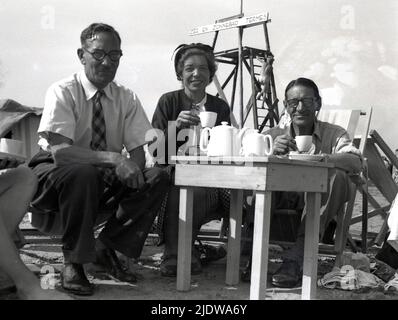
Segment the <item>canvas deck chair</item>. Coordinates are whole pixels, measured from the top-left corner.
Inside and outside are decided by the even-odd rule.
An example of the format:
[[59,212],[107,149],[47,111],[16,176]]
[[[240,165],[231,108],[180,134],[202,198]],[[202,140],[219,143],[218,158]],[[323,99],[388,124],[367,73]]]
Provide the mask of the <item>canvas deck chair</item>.
[[[340,264],[340,259],[348,241],[353,251],[360,251],[349,232],[350,225],[362,220],[362,229],[361,233],[362,239],[366,239],[367,233],[366,225],[367,217],[367,162],[364,158],[364,170],[359,174],[350,175],[351,180],[350,189],[350,198],[345,204],[342,210],[326,230],[324,236],[319,245],[320,252],[336,255],[336,265]],[[343,127],[363,155],[364,153],[372,112],[372,107],[366,110],[352,109],[334,109],[322,108],[317,117],[320,121],[328,122]],[[277,209],[274,213],[273,219],[282,222],[275,223],[276,227],[282,225],[284,229],[280,229],[279,233],[288,233],[297,229],[301,219],[301,212],[289,209]],[[353,220],[352,217],[358,191],[363,194],[363,201],[360,215]],[[289,245],[289,241],[280,241],[278,238],[275,243]],[[364,246],[362,251],[366,251],[366,240]],[[290,235],[290,239],[294,236]]]
[[[362,251],[366,252],[367,227],[368,211],[367,205],[368,201],[367,183],[368,179],[368,169],[365,151],[369,130],[372,113],[372,107],[366,110],[348,109],[325,109],[321,110],[318,116],[319,120],[324,121],[338,125],[345,128],[354,143],[365,157],[363,171],[359,174],[350,175],[351,181],[351,196],[348,202],[346,203],[342,213],[338,215],[336,223],[336,229],[333,246],[321,245],[320,247],[321,251],[330,251],[336,254],[339,260],[348,242],[354,251],[360,251],[351,237],[349,230],[351,225],[357,222],[362,221],[361,239]],[[362,195],[361,215],[354,219],[352,218],[354,207],[357,197],[359,191]]]
[[387,218],[390,207],[398,192],[398,187],[392,176],[390,171],[386,167],[382,157],[383,153],[394,167],[398,169],[398,159],[380,135],[376,130],[371,130],[367,142],[367,146],[365,151],[365,155],[368,159],[368,163],[369,179],[386,201],[386,205],[380,203],[370,194],[368,194],[368,198],[373,210],[368,213],[368,219],[372,218],[379,215],[384,220],[380,229],[378,232],[370,232],[367,244],[369,246],[374,244],[381,245],[385,240],[388,231]]

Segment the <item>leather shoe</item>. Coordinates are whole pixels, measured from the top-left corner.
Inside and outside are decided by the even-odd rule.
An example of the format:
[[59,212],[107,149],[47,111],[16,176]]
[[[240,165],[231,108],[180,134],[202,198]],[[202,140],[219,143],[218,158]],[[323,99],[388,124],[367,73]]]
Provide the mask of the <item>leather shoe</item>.
[[121,263],[116,255],[115,251],[109,248],[96,251],[96,263],[102,266],[108,274],[112,276],[118,280],[123,282],[136,283],[138,278],[133,274],[127,271],[127,269],[123,267]]
[[[251,282],[251,274],[252,262],[252,258],[250,258],[247,262],[245,266],[241,272],[240,277],[242,282]],[[273,281],[272,280],[272,273],[271,275],[268,271],[267,276],[267,282]],[[268,264],[268,270],[270,269]]]
[[[162,261],[160,265],[160,271],[162,276],[167,277],[176,277],[177,275],[177,256],[175,255],[167,255],[165,256],[164,256]],[[198,275],[202,273],[202,268],[200,260],[194,255],[192,255],[191,270],[191,275]]]
[[300,266],[297,261],[289,260],[285,260],[280,267],[272,277],[272,284],[277,287],[286,288],[292,288],[298,285],[299,282],[302,278],[302,272]]
[[61,273],[61,282],[63,289],[74,294],[79,295],[86,295],[84,296],[92,295],[94,291],[94,286],[88,280],[86,276],[82,265],[80,264],[69,263],[65,263],[63,269]]

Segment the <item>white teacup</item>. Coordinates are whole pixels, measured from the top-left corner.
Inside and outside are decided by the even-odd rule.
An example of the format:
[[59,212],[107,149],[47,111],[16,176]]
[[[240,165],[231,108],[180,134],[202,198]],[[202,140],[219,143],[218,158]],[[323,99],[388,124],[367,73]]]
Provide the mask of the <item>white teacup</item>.
[[215,125],[217,118],[217,114],[216,112],[206,111],[201,111],[199,114],[199,115],[201,122],[202,127],[206,127],[213,128]]
[[26,158],[23,148],[23,142],[18,140],[8,139],[4,138],[0,138],[0,152],[9,155],[9,157],[13,157],[14,156],[15,158],[22,159]]
[[299,152],[308,152],[310,149],[312,145],[312,135],[300,135],[295,137],[297,147]]

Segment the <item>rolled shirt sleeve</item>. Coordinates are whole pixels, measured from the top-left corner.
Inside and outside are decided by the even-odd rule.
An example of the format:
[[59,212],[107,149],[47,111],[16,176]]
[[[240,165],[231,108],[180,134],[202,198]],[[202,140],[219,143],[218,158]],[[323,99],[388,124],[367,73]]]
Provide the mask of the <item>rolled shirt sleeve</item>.
[[126,114],[124,130],[124,139],[123,143],[128,151],[130,151],[140,146],[147,144],[146,136],[148,131],[152,129],[151,123],[149,121],[141,103],[138,97],[132,92],[128,108]]
[[334,148],[333,153],[349,153],[354,154],[360,157],[362,157],[360,150],[354,146],[352,141],[349,137],[347,133],[345,132],[344,134],[340,136],[337,140],[336,146]]
[[53,132],[64,136],[74,141],[75,139],[76,118],[72,107],[75,105],[73,98],[69,91],[54,83],[47,91],[45,97],[45,102],[41,120],[38,130],[38,133]]

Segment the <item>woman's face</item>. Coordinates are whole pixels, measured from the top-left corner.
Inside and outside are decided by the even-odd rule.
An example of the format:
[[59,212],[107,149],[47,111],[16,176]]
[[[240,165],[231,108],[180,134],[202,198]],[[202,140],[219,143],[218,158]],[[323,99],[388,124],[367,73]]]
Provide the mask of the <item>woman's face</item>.
[[184,63],[182,73],[182,82],[185,89],[191,92],[205,92],[205,89],[210,82],[210,73],[207,62],[204,56],[198,55],[192,55],[187,58]]

